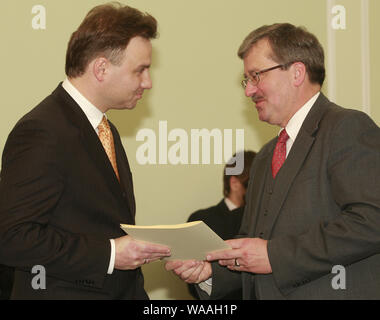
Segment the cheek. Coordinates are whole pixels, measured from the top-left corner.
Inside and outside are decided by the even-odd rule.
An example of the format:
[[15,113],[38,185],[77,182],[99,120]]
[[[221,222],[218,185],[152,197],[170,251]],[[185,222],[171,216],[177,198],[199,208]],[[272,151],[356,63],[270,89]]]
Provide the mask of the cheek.
[[267,99],[276,109],[281,107],[287,94],[286,95],[286,90],[284,86],[280,84],[271,87],[266,89],[264,94]]
[[129,71],[124,71],[126,70],[122,71],[121,71],[119,75],[116,79],[116,80],[119,84],[120,87],[128,88],[133,89],[136,87],[136,83],[138,82],[137,78],[138,78],[135,74]]
[[130,91],[135,92],[139,90],[141,82],[139,78],[137,77],[133,77],[135,78],[129,78],[127,83],[127,87]]

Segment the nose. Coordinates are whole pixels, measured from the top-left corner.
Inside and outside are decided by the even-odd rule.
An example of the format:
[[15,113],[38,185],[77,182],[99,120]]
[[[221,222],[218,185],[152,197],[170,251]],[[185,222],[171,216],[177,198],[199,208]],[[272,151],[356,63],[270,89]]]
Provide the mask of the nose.
[[146,71],[144,72],[141,84],[141,87],[144,89],[151,89],[152,87],[152,82],[149,71],[148,70],[144,70]]
[[248,97],[252,97],[257,91],[257,86],[253,85],[249,80],[245,89],[245,95]]

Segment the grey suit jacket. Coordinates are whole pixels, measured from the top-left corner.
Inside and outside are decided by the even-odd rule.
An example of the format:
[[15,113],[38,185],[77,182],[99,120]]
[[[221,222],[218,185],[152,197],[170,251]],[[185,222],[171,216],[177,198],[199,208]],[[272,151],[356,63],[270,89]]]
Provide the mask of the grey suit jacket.
[[[260,299],[380,299],[380,129],[367,115],[361,112],[342,108],[330,102],[321,94],[307,116],[288,156],[271,189],[265,184],[277,138],[265,145],[256,157],[251,170],[251,178],[246,197],[247,202],[239,237],[260,237],[268,240],[268,254],[273,273],[266,275],[247,273],[237,275],[213,263],[213,289],[211,298],[217,299],[224,291],[243,285],[243,299],[250,299],[256,297]],[[331,282],[338,274],[332,273],[332,268],[337,265],[345,266],[345,274],[338,273],[345,285],[345,289],[334,289]],[[267,191],[272,195],[270,205],[264,217],[262,198]]]

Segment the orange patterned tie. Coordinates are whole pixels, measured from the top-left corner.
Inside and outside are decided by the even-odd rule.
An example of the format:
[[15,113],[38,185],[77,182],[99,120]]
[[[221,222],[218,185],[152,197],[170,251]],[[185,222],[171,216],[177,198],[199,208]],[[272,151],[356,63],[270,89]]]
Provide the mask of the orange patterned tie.
[[105,116],[103,116],[103,118],[101,122],[98,126],[98,135],[108,157],[113,168],[118,180],[120,181],[119,175],[117,167],[115,150],[113,136],[108,122]]
[[285,129],[283,130],[282,130],[280,134],[276,145],[275,148],[272,160],[272,175],[274,179],[282,166],[286,159],[286,141],[287,141],[289,137]]

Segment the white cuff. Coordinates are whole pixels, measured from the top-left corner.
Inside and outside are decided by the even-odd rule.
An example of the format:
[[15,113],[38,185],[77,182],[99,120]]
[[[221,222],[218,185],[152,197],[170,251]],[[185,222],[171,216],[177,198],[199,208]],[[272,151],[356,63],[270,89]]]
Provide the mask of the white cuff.
[[205,281],[198,284],[199,288],[204,291],[210,296],[211,295],[212,287],[212,278],[210,278]]
[[115,259],[115,243],[114,239],[110,239],[111,247],[111,253],[109,267],[107,273],[108,274],[112,274],[114,269]]

